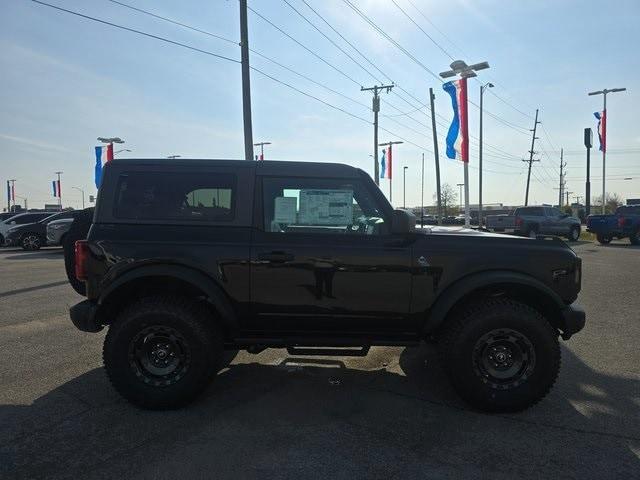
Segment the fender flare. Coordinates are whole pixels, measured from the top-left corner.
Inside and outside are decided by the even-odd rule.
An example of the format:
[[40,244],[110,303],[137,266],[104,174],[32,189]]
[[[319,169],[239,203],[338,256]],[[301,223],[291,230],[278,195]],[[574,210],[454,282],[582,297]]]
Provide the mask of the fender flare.
[[425,334],[432,333],[442,325],[451,309],[461,300],[470,293],[479,289],[493,285],[508,284],[522,286],[535,289],[547,298],[559,311],[566,307],[562,299],[551,289],[543,283],[535,278],[522,273],[505,270],[495,270],[497,271],[482,272],[469,275],[451,284],[439,295],[428,313],[423,330]]
[[196,269],[187,266],[168,264],[143,265],[135,267],[124,273],[106,287],[101,294],[98,300],[99,306],[107,301],[110,295],[128,283],[146,277],[169,277],[177,279],[189,284],[204,294],[208,303],[212,305],[220,316],[220,320],[229,332],[236,332],[239,328],[237,316],[231,302],[225,292],[213,279]]

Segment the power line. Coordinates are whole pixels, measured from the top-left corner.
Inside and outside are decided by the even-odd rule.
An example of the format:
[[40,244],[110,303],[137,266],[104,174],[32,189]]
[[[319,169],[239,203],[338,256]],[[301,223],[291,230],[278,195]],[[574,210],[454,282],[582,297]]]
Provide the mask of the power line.
[[169,39],[124,26],[86,15],[60,7],[38,0],[30,0],[34,3],[49,7],[53,9],[80,17],[89,20],[110,26],[133,33],[134,33],[167,43],[179,46],[204,54],[221,59],[236,63],[240,63],[240,61],[223,55],[218,54]]

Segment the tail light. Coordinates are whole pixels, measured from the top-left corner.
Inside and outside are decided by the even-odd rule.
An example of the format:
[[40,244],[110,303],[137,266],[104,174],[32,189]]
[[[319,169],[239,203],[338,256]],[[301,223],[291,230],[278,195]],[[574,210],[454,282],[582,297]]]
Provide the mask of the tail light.
[[87,262],[89,254],[89,250],[88,245],[86,240],[78,240],[75,244],[75,276],[79,281],[83,281],[87,280]]
[[618,227],[620,228],[624,227],[625,222],[625,218],[623,217],[619,217],[618,220]]
[[516,217],[515,220],[515,224],[518,228],[519,227],[523,225],[523,219],[520,217]]

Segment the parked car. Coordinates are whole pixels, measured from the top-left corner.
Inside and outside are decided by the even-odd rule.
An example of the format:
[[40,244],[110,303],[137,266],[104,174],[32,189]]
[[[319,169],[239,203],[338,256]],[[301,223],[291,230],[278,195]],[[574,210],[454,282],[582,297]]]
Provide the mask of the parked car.
[[0,223],[0,245],[5,245],[8,230],[14,227],[39,221],[53,214],[55,212],[28,212],[14,215],[5,220]]
[[86,299],[70,309],[71,321],[82,331],[97,332],[108,326],[103,353],[106,372],[115,389],[128,400],[146,408],[174,408],[190,402],[216,375],[225,348],[258,352],[270,347],[287,348],[291,355],[365,355],[371,345],[416,345],[425,338],[436,338],[446,372],[460,395],[474,407],[489,411],[517,411],[535,404],[549,392],[561,368],[558,335],[566,340],[585,326],[585,312],[574,303],[581,288],[581,260],[564,242],[553,239],[530,239],[442,227],[415,229],[415,217],[404,210],[394,210],[372,179],[362,170],[339,164],[300,162],[257,162],[159,159],[110,162],[105,167],[96,210],[87,239],[76,241],[75,276],[86,284]]
[[640,205],[619,206],[613,215],[589,215],[587,218],[587,231],[596,234],[597,240],[602,244],[608,244],[614,238],[629,238],[631,244],[636,245],[640,245]]
[[47,224],[52,221],[67,218],[71,218],[73,211],[65,211],[51,215],[50,213],[44,218],[36,222],[13,226],[7,230],[5,242],[6,246],[20,246],[26,250],[37,250],[46,245],[47,239]]
[[49,222],[46,226],[46,239],[47,245],[52,246],[62,245],[65,237],[69,230],[73,221],[73,218],[65,218],[61,219],[55,220]]
[[2,222],[12,217],[17,215],[19,213],[13,212],[4,212],[0,213],[0,222]]
[[531,237],[535,237],[540,234],[543,235],[550,235],[563,236],[567,238],[571,241],[578,241],[581,231],[581,224],[579,219],[567,214],[561,212],[558,208],[545,206],[527,206],[516,208],[513,215],[488,215],[486,218],[486,229],[490,231],[510,233]]

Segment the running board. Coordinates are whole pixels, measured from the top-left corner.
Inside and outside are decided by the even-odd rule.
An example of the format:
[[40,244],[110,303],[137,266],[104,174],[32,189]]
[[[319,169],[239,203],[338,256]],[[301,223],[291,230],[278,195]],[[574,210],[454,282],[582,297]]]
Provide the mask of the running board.
[[339,356],[343,357],[347,356],[352,357],[364,357],[368,354],[370,347],[366,346],[357,349],[351,348],[314,347],[297,347],[287,347],[287,354],[294,356]]

